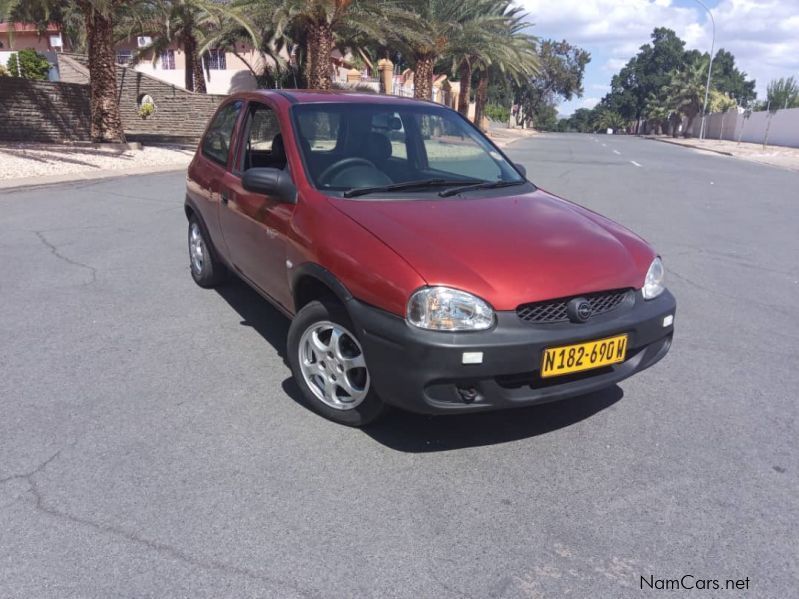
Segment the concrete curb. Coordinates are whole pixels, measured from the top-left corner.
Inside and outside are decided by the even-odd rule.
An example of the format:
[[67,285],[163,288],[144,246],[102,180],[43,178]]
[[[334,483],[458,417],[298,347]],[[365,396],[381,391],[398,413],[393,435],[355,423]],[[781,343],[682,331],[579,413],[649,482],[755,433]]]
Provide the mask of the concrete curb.
[[187,170],[188,165],[171,165],[139,167],[128,169],[104,169],[47,176],[29,177],[0,180],[0,191],[6,192],[81,181],[89,181],[113,178],[119,178],[138,175],[183,171]]
[[683,143],[669,139],[649,136],[642,136],[646,139],[683,147],[695,149],[714,153],[727,156],[736,157],[733,153],[721,150],[717,150],[699,146],[694,144],[689,144]]

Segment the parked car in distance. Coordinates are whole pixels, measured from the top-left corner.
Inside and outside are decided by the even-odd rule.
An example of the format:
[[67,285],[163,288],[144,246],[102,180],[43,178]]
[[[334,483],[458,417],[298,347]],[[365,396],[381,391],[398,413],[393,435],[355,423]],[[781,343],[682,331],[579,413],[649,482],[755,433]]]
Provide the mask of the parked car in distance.
[[188,170],[186,208],[191,275],[201,287],[213,287],[233,272],[291,319],[286,356],[307,404],[328,419],[358,427],[376,419],[388,404],[423,413],[459,413],[524,406],[589,393],[611,385],[656,363],[670,350],[676,301],[665,287],[662,261],[646,242],[613,221],[538,188],[492,142],[457,112],[433,103],[395,97],[336,92],[260,91],[235,94],[226,99],[212,118]]

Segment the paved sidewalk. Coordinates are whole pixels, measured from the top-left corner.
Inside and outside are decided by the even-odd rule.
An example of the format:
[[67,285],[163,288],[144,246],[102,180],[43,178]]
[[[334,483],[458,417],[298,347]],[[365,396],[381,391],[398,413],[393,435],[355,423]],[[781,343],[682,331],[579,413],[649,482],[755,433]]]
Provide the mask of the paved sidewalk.
[[539,134],[538,132],[532,129],[511,128],[499,126],[501,127],[489,127],[488,135],[495,144],[503,149],[513,143],[521,139],[529,138]]
[[701,140],[693,138],[675,138],[668,136],[645,136],[649,139],[683,146],[699,150],[712,152],[750,161],[758,162],[789,169],[799,171],[799,148],[795,148],[779,146],[768,146],[764,148],[762,144],[709,139]]
[[0,190],[25,186],[50,184],[76,180],[94,179],[124,175],[166,171],[187,168],[194,151],[175,147],[145,147],[141,149],[131,149],[112,146],[106,148],[97,146],[20,143],[0,144]]

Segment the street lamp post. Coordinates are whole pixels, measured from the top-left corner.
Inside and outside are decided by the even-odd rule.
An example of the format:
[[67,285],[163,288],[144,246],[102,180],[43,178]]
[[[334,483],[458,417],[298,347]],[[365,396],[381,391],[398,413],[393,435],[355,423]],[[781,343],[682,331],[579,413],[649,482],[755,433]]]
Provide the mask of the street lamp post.
[[712,25],[712,39],[708,72],[705,94],[701,124],[700,129],[700,139],[704,139],[706,114],[707,114],[707,108],[709,93],[709,89],[711,78],[713,60],[713,56],[715,44],[715,23],[711,10],[700,0],[695,1],[704,8],[710,17]]

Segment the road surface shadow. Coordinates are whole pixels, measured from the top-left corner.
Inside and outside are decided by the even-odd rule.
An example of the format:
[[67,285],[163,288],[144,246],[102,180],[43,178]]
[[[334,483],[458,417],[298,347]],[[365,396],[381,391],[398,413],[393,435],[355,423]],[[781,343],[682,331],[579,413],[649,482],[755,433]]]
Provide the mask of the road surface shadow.
[[[624,394],[620,387],[614,386],[592,394],[531,407],[492,412],[454,415],[432,416],[416,414],[397,409],[390,410],[380,421],[363,429],[363,432],[378,442],[394,450],[413,453],[432,452],[496,444],[542,435],[571,425],[586,419],[620,401]],[[274,348],[286,363],[286,343],[289,321],[286,317],[247,285],[234,277],[229,283],[216,288],[217,293],[241,316],[241,326],[251,326]],[[283,391],[297,403],[308,409],[307,403],[293,378],[289,377],[282,384]]]
[[290,321],[268,301],[237,277],[231,277],[230,281],[214,289],[242,318],[240,325],[251,327],[276,349],[281,358],[286,362],[286,342]]
[[363,429],[366,434],[387,447],[400,451],[414,453],[443,451],[496,444],[542,435],[571,425],[586,419],[620,401],[623,396],[623,389],[615,385],[592,394],[530,407],[490,412],[455,415],[430,416],[411,413],[396,409],[386,414],[382,420]]

